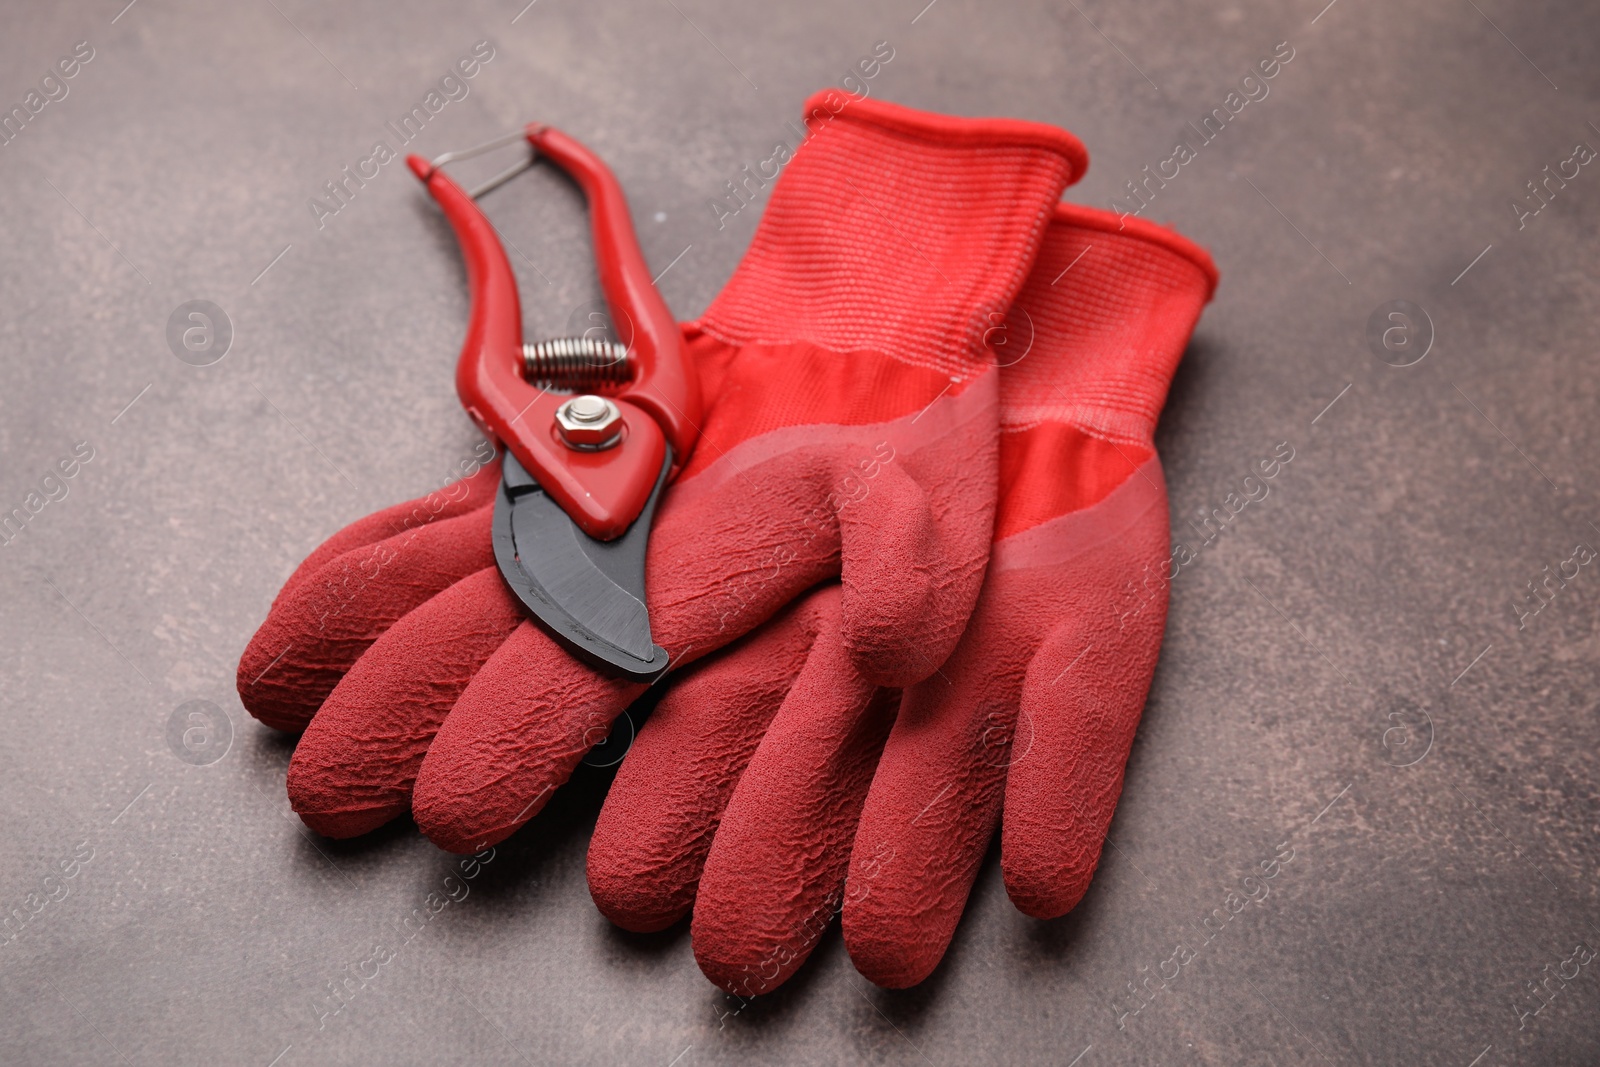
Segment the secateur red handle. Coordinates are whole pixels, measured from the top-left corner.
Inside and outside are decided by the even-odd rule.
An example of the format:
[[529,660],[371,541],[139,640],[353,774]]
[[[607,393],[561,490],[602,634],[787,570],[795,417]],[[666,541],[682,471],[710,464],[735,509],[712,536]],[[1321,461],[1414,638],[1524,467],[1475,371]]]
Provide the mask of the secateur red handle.
[[608,167],[580,142],[548,126],[530,123],[524,134],[534,149],[555,162],[581,185],[588,201],[600,283],[614,321],[632,324],[631,350],[635,369],[631,381],[602,391],[620,408],[624,428],[621,443],[602,451],[576,451],[562,443],[554,413],[566,397],[533,387],[522,375],[523,342],[519,296],[513,271],[491,223],[467,192],[439,168],[414,154],[406,162],[440,206],[457,236],[467,270],[472,312],[455,375],[458,393],[468,413],[485,433],[504,444],[586,535],[608,541],[623,534],[642,511],[661,472],[670,442],[675,474],[694,448],[700,416],[700,395],[677,323],[655,288],[635,234],[622,188]]

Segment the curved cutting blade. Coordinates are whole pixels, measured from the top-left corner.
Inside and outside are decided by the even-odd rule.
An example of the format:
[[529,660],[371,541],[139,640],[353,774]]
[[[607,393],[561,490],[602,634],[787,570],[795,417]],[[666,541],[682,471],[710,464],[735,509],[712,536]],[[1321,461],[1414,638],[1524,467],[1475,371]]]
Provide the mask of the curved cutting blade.
[[509,586],[545,629],[575,655],[601,670],[650,683],[667,668],[667,652],[653,642],[645,602],[645,554],[653,516],[673,458],[669,446],[658,480],[643,510],[621,537],[606,543],[589,537],[568,517],[508,451],[503,457],[503,474],[493,514],[493,545],[498,566]]

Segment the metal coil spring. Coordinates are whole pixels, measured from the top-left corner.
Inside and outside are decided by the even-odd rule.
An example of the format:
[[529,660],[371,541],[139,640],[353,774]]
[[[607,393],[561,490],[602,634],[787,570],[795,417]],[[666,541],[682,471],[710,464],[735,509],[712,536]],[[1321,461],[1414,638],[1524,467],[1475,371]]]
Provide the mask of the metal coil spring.
[[584,389],[604,383],[621,383],[632,379],[634,361],[625,345],[607,340],[587,337],[552,338],[532,344],[524,344],[524,378],[542,388],[555,389]]

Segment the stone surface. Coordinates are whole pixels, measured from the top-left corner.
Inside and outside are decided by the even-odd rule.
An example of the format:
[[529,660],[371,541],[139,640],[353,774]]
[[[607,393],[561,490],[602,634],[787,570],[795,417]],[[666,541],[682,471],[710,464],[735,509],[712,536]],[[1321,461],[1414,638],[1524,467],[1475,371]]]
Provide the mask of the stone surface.
[[[1600,168],[1584,164],[1522,228],[1512,199],[1600,136],[1594,3],[1215,4],[805,4],[418,3],[38,5],[8,0],[0,44],[0,105],[20,107],[56,61],[87,40],[94,55],[1,151],[0,512],[55,494],[1,553],[0,907],[14,915],[0,946],[0,1060],[10,1063],[830,1063],[1591,1064],[1600,1060],[1600,964],[1585,965],[1547,1004],[1528,989],[1600,935],[1595,679],[1600,569],[1588,566],[1518,628],[1528,584],[1599,539],[1595,365]],[[835,930],[788,988],[749,1006],[720,995],[697,972],[683,927],[647,938],[613,931],[588,902],[582,860],[607,773],[590,769],[485,866],[466,869],[403,825],[343,845],[310,837],[288,810],[282,781],[291,746],[244,715],[231,686],[237,656],[294,563],[343,522],[443,484],[475,445],[450,384],[466,313],[463,272],[449,231],[397,159],[319,219],[307,202],[359,164],[456,61],[487,39],[494,55],[408,146],[430,157],[541,118],[580,136],[612,164],[630,195],[646,253],[680,317],[703,309],[747,244],[760,206],[712,211],[725,182],[770,156],[803,99],[888,41],[894,56],[868,84],[873,94],[923,108],[1055,121],[1083,137],[1094,165],[1073,196],[1103,207],[1186,138],[1199,149],[1145,210],[1210,247],[1224,276],[1177,380],[1160,436],[1179,539],[1198,552],[1174,583],[1168,638],[1101,873],[1076,913],[1042,924],[1013,911],[992,856],[945,964],[918,990],[885,994],[854,975]],[[522,280],[529,338],[563,333],[597,296],[579,193],[539,169],[488,199]],[[1422,306],[1436,336],[1420,363],[1368,348],[1368,316],[1398,298]],[[1187,521],[1223,501],[1281,441],[1295,459],[1209,546]],[[1208,145],[1191,129],[1283,41],[1294,56]],[[1262,862],[1291,848],[1260,900],[1208,933]],[[223,309],[233,336],[184,334],[195,299]]]

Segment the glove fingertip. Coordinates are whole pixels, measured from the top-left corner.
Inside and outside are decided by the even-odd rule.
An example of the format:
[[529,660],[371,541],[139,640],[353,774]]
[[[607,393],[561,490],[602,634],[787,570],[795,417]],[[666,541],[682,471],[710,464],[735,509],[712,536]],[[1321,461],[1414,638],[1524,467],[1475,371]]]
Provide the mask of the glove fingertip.
[[889,989],[906,989],[920,984],[936,969],[945,954],[943,944],[928,944],[900,924],[877,922],[863,918],[847,903],[844,914],[844,933],[847,950],[858,972],[879,987]]
[[373,808],[353,808],[318,810],[308,805],[303,810],[299,803],[292,801],[303,824],[319,835],[334,839],[348,839],[364,835],[377,829],[405,813],[405,804],[389,805]]
[[592,851],[588,867],[588,883],[592,899],[603,916],[616,926],[634,933],[653,933],[665,929],[682,919],[692,905],[692,890],[687,899],[682,899],[680,894],[663,894],[647,882],[635,871],[602,869],[597,867]]
[[537,795],[524,808],[522,817],[508,820],[470,816],[461,799],[465,784],[437,759],[431,748],[424,760],[413,790],[412,815],[420,830],[438,848],[458,855],[470,855],[501,843],[542,810],[549,795],[549,789]]
[[435,819],[425,826],[423,818],[418,818],[414,807],[413,815],[424,834],[431,843],[443,851],[456,855],[473,855],[488,848],[500,845],[521,827],[516,825],[490,830],[475,826],[468,827],[456,826],[443,820]]
[[404,794],[391,792],[386,796],[372,789],[354,788],[349,776],[342,771],[338,740],[323,731],[302,739],[288,768],[286,790],[292,808],[306,826],[322,836],[337,839],[353,838],[372,831],[406,812]]
[[1097,793],[1059,771],[1065,760],[1048,758],[1050,746],[1044,738],[1034,738],[1036,760],[1025,760],[1013,767],[1006,790],[1001,863],[1006,892],[1019,910],[1035,919],[1054,919],[1066,914],[1080,902],[1091,883],[1102,854],[1103,832],[1109,825],[1120,783],[1111,792],[1110,809],[1095,799]]
[[1002,844],[1002,872],[1008,896],[1019,910],[1032,918],[1045,920],[1058,918],[1068,913],[1080,903],[1093,879],[1101,854],[1098,839],[1082,840],[1075,836],[1062,841],[1039,841],[1025,829],[1014,829],[1008,817]]

